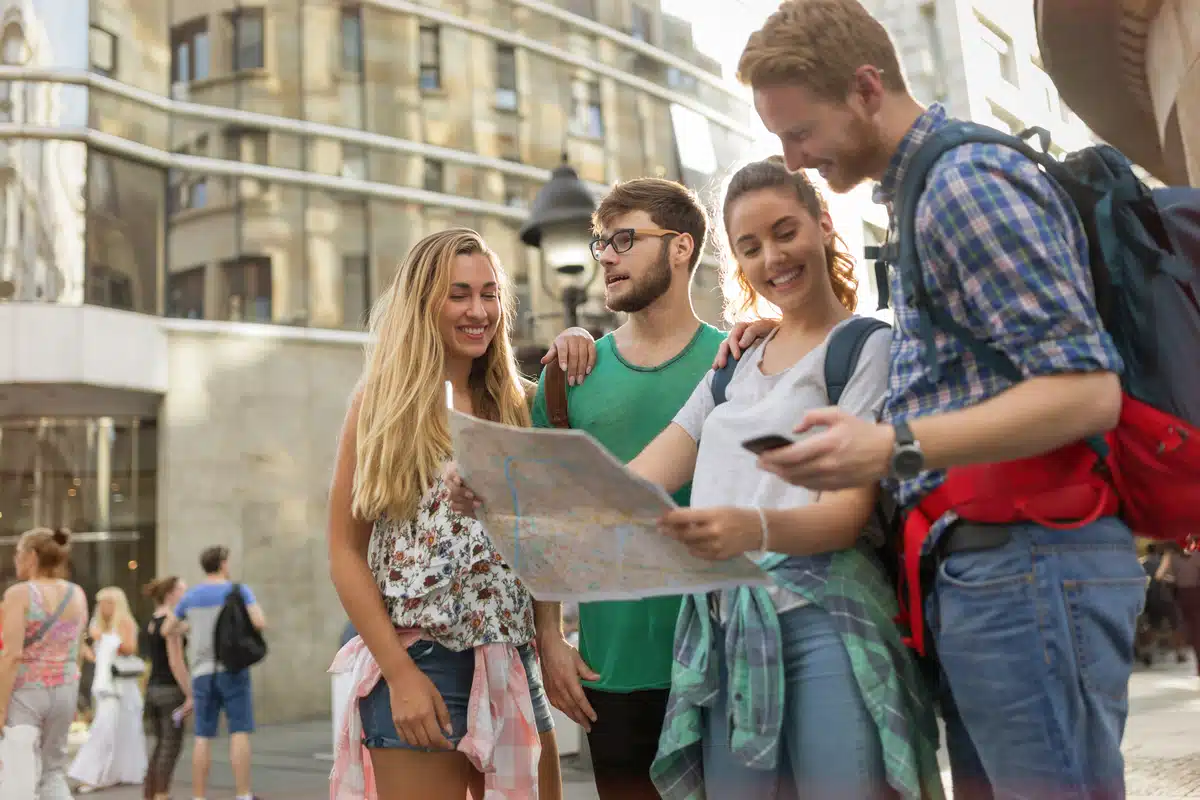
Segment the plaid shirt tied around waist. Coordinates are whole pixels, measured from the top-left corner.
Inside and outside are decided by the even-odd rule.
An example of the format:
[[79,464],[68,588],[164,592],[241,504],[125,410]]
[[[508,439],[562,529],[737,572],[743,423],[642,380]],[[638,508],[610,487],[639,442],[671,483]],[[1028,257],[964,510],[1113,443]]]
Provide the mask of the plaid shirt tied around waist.
[[[705,594],[685,597],[676,631],[671,697],[651,777],[664,800],[702,800],[705,796],[702,760],[703,709],[712,709],[720,693],[718,647],[724,647],[729,679],[731,749],[737,759],[750,768],[773,770],[778,767],[786,685],[779,618],[766,589],[742,587],[733,590],[727,622],[722,629],[712,618]],[[897,612],[896,600],[875,560],[862,548],[809,558],[768,556],[761,563],[778,585],[796,593],[830,613],[850,657],[854,676],[880,738],[888,782],[903,798],[941,800],[943,792],[936,756],[938,735],[932,703],[911,654],[892,621]]]

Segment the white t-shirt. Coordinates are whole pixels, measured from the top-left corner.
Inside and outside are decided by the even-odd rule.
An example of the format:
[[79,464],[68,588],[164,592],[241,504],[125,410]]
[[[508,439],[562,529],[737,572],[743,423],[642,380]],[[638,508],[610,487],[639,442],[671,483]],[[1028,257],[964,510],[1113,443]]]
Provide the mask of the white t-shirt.
[[[726,389],[726,402],[716,407],[712,395],[713,372],[709,372],[674,419],[699,445],[691,495],[691,508],[731,506],[771,509],[795,508],[812,502],[814,495],[807,489],[792,485],[756,466],[757,456],[742,447],[744,441],[773,433],[796,439],[793,429],[808,411],[828,405],[823,366],[829,338],[783,372],[768,376],[760,370],[764,347],[773,334],[744,352]],[[891,329],[882,329],[872,334],[864,344],[856,367],[842,394],[839,407],[863,419],[876,420],[886,391],[890,360]],[[769,588],[779,613],[806,604],[800,596],[778,587]],[[761,557],[761,553],[747,553],[750,558]]]

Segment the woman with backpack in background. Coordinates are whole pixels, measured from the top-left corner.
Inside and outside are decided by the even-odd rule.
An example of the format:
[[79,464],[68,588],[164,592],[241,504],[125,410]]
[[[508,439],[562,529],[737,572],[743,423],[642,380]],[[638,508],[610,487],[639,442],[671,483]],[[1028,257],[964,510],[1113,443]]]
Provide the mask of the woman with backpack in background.
[[96,596],[96,611],[90,626],[93,647],[95,670],[92,686],[95,713],[87,740],[78,752],[68,771],[68,776],[79,783],[78,792],[83,793],[118,785],[141,785],[148,770],[143,716],[144,705],[138,680],[145,671],[145,664],[138,656],[138,628],[124,591],[118,587],[111,586],[100,590]]
[[190,675],[183,654],[184,641],[181,636],[165,636],[162,631],[170,613],[188,589],[186,583],[177,576],[169,576],[150,581],[143,590],[156,604],[155,612],[142,633],[142,651],[150,661],[150,672],[147,683],[146,698],[151,726],[155,741],[143,787],[145,800],[166,800],[180,753],[184,735],[183,719],[191,711],[192,703]]
[[0,798],[70,799],[65,773],[69,729],[74,719],[79,688],[79,650],[88,610],[84,591],[65,579],[71,537],[67,532],[39,528],[24,533],[18,541],[14,559],[18,582],[5,592],[1,609],[4,647],[0,659]]

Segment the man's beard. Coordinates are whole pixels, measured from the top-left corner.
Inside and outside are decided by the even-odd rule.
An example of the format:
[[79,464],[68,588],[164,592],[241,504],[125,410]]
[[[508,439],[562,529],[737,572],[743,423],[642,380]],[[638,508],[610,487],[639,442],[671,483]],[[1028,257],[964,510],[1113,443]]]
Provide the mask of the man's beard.
[[669,262],[667,242],[664,240],[658,259],[640,279],[629,278],[630,287],[622,297],[609,300],[606,305],[609,310],[614,312],[635,313],[642,311],[666,293],[671,284],[671,268]]
[[845,194],[871,178],[880,155],[882,144],[878,135],[865,121],[853,116],[848,123],[848,138],[850,145],[836,160],[831,174],[825,177],[826,182],[831,190],[839,194]]

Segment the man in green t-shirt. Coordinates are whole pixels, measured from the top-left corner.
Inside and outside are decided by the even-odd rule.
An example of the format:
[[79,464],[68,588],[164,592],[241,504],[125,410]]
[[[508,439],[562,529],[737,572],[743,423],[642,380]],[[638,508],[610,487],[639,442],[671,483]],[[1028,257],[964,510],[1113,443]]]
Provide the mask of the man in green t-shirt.
[[[678,183],[657,179],[637,179],[616,185],[595,212],[593,251],[603,272],[607,308],[628,314],[628,322],[596,343],[595,365],[586,379],[566,389],[570,427],[588,432],[622,461],[629,462],[667,426],[711,366],[726,334],[698,320],[691,305],[690,282],[707,237],[707,215],[694,193]],[[644,600],[582,603],[579,615],[579,651],[564,639],[560,603],[536,603],[538,642],[549,701],[587,730],[597,789],[601,800],[636,800],[659,797],[648,776],[665,714],[670,685],[673,638],[681,598],[663,597]],[[549,427],[544,370],[532,410],[534,426]],[[681,506],[689,503],[690,485],[673,496]],[[545,369],[560,369],[555,362]]]

